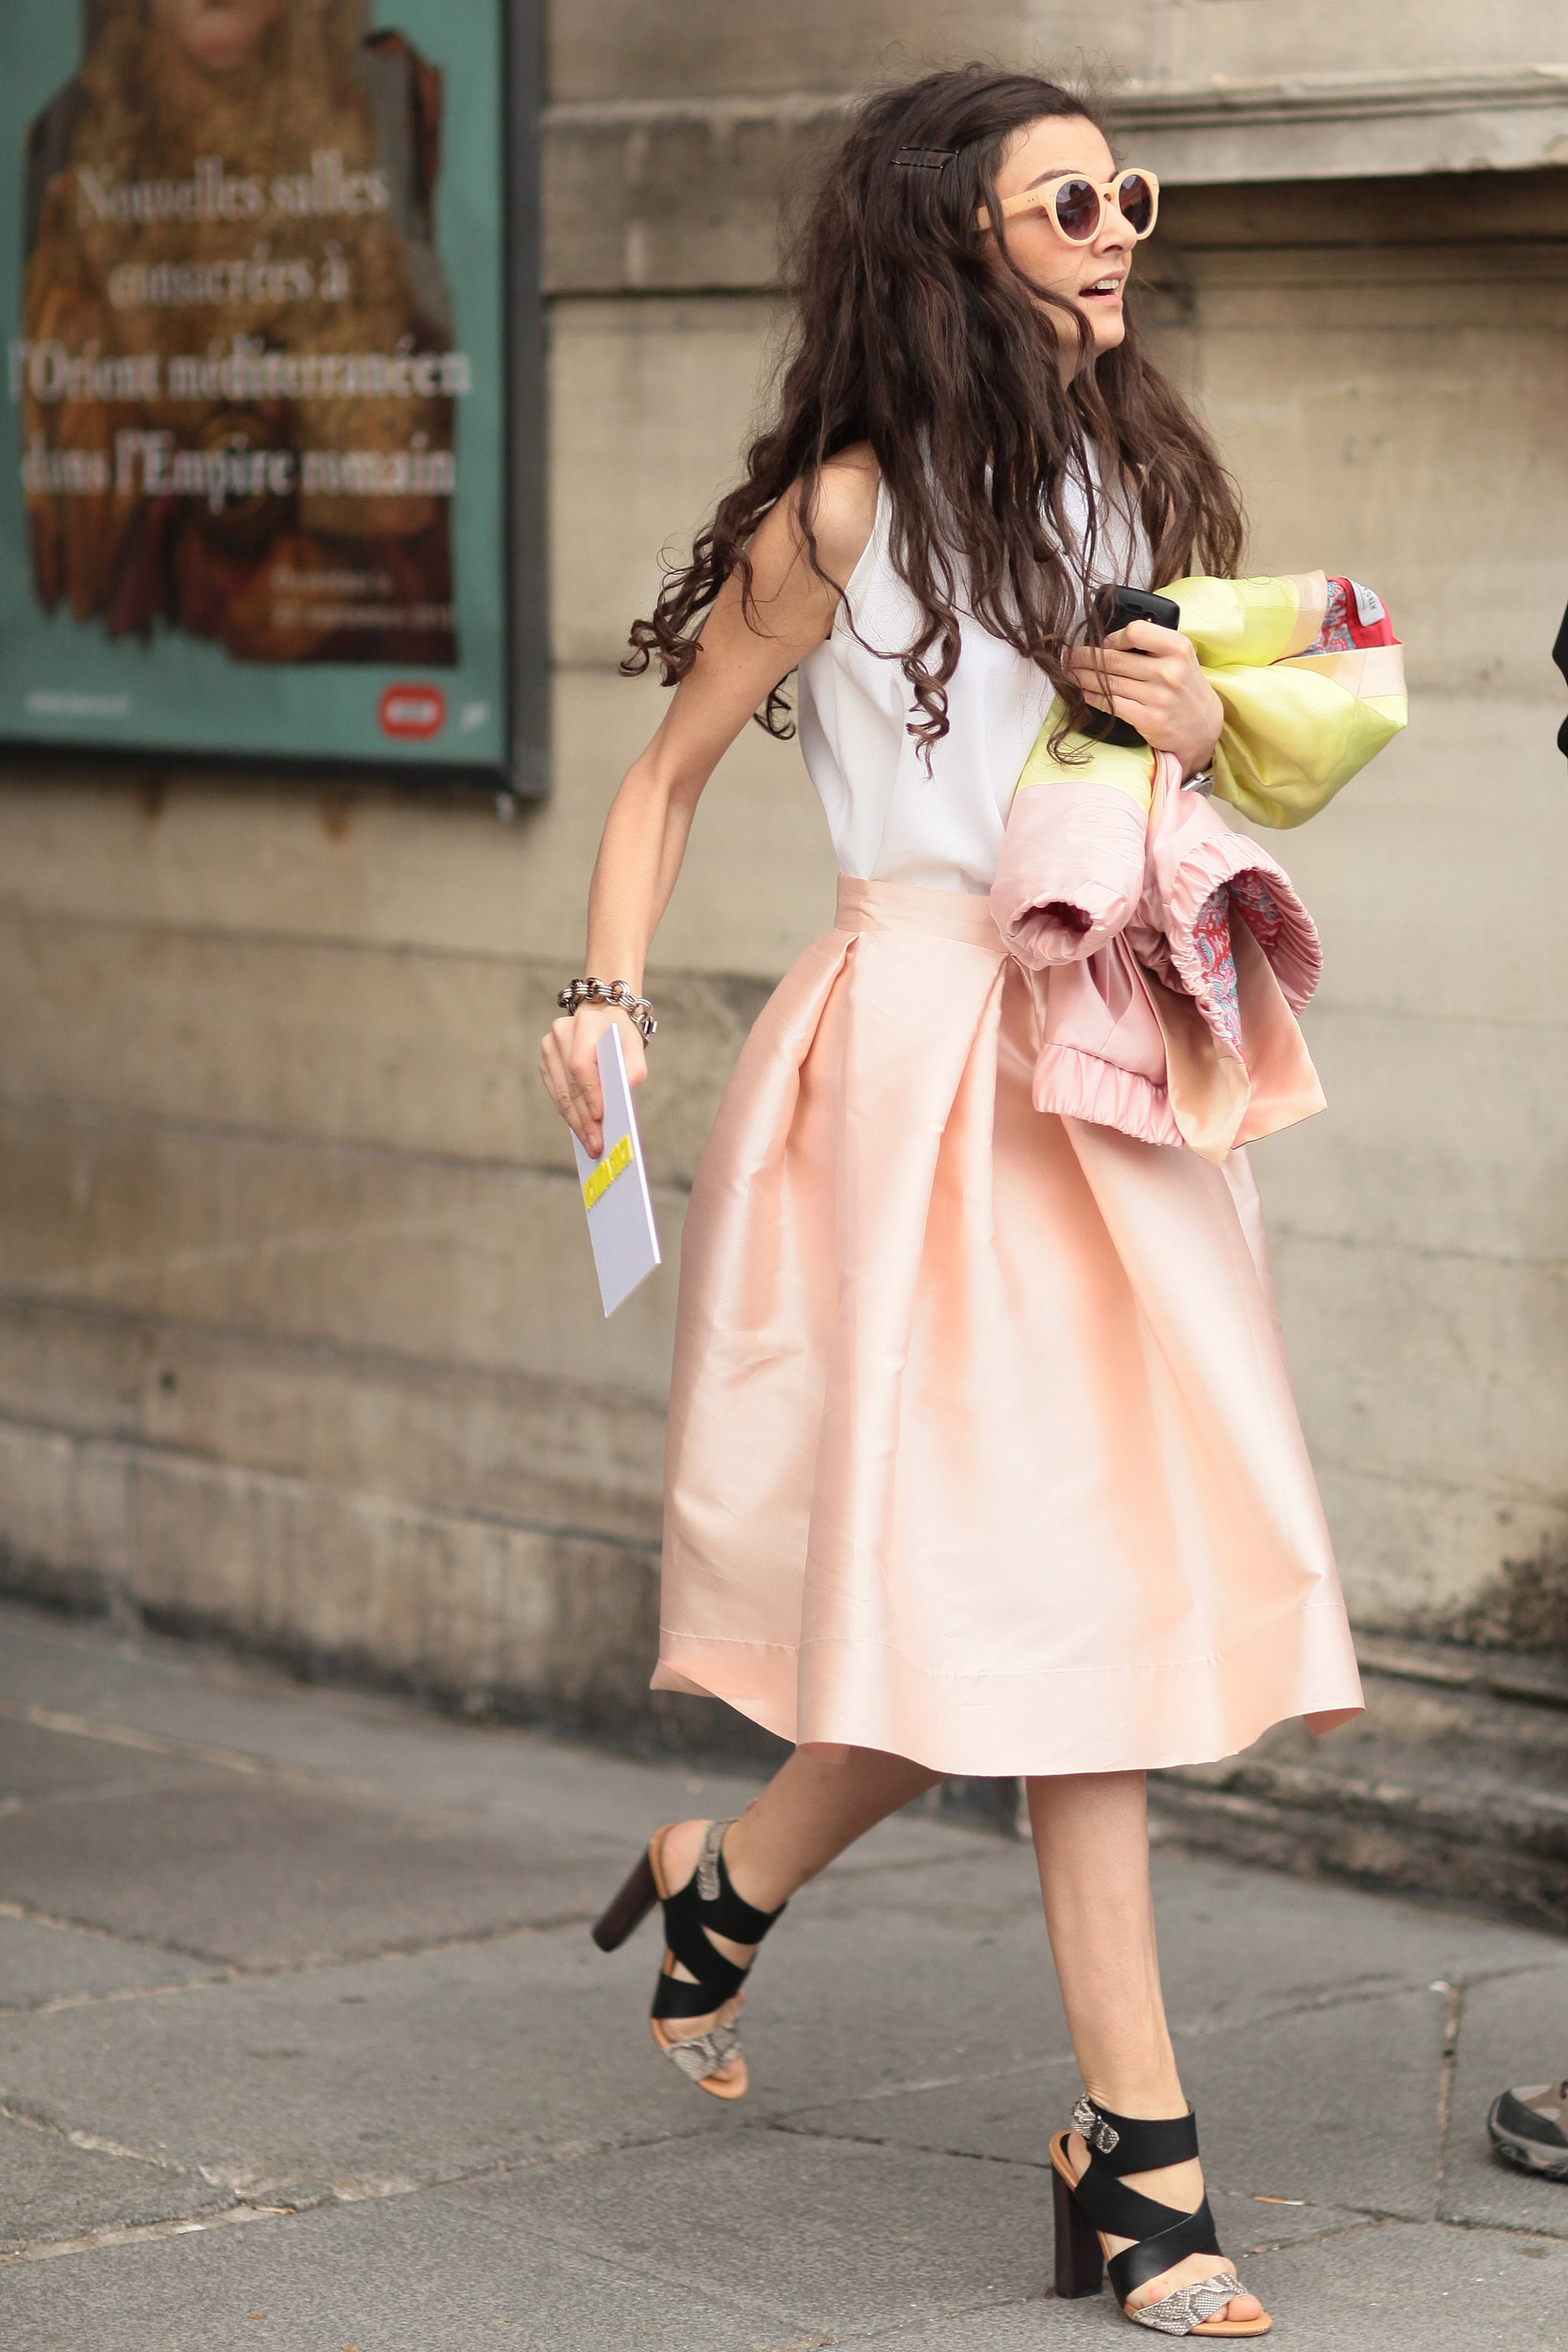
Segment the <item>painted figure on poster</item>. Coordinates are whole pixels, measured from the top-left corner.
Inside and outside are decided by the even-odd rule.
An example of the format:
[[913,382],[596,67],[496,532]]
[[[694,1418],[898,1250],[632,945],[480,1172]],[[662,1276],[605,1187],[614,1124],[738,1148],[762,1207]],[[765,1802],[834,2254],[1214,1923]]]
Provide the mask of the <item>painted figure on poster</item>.
[[150,635],[158,622],[219,643],[243,661],[453,664],[456,660],[450,518],[455,478],[454,414],[469,380],[433,241],[441,78],[397,31],[368,31],[365,0],[89,0],[81,68],[31,127],[25,194],[26,288],[22,334],[10,345],[11,392],[20,400],[34,584],[41,604],[121,635]]

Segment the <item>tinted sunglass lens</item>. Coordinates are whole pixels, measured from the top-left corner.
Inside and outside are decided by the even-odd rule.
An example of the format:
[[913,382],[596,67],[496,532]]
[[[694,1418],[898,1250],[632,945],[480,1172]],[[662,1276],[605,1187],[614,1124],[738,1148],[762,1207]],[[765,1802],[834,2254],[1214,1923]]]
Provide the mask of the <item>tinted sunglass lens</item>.
[[1118,194],[1120,207],[1123,215],[1138,235],[1142,236],[1152,227],[1154,216],[1154,194],[1149,183],[1141,173],[1133,173],[1126,175],[1120,184]]
[[1101,215],[1099,191],[1087,180],[1075,178],[1062,182],[1058,188],[1055,200],[1056,219],[1062,234],[1072,242],[1089,242],[1097,232]]

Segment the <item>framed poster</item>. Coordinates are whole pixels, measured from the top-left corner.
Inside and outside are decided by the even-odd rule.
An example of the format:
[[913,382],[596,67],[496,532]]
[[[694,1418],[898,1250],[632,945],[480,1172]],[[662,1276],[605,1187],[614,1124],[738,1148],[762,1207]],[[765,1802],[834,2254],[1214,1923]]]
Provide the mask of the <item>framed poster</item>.
[[487,772],[521,794],[542,793],[546,778],[542,392],[537,175],[540,0],[5,0],[0,20],[0,211],[15,224],[0,248],[7,403],[0,426],[0,740]]

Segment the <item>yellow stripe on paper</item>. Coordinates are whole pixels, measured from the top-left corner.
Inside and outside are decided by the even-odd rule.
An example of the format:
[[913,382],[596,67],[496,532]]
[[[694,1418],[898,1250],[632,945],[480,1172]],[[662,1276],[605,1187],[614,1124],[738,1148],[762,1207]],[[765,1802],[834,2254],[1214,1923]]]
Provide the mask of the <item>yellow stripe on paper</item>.
[[629,1136],[622,1136],[583,1183],[582,1189],[586,1207],[591,1210],[620,1174],[632,1165],[633,1153]]

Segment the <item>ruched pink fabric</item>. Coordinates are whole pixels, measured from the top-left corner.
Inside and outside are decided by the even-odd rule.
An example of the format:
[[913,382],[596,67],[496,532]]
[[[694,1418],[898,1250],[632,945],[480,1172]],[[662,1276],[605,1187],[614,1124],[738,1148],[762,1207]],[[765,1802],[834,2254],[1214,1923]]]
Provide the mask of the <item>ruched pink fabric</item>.
[[1015,797],[990,901],[1004,945],[1026,967],[1052,973],[1044,1003],[1033,1091],[1036,1109],[1086,1118],[1144,1141],[1193,1149],[1220,1165],[1236,1145],[1261,1139],[1325,1108],[1323,1091],[1294,1016],[1315,992],[1323,961],[1316,929],[1287,874],[1267,850],[1231,828],[1206,798],[1183,790],[1178,762],[1156,752],[1148,814],[1119,788],[1073,774],[1021,788]]
[[1007,957],[984,897],[843,879],[836,927],[803,954],[767,1004],[743,1051],[697,1172],[684,1242],[669,1428],[659,1688],[712,1694],[787,1739],[861,1744],[960,1774],[1050,1774],[1173,1765],[1233,1754],[1285,1717],[1338,1720],[1360,1708],[1360,1685],[1331,1553],[1288,1383],[1250,1171],[1033,1108],[1040,979]]

